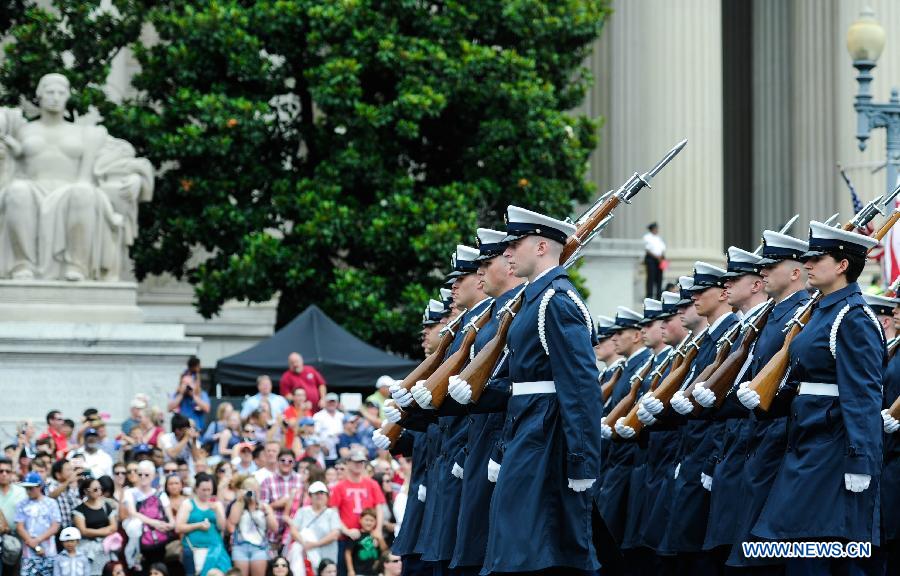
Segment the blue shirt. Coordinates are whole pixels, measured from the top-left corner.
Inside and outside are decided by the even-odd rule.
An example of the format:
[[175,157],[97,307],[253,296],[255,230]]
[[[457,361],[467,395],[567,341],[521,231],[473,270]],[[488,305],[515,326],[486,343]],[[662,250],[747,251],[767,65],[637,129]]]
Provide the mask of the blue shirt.
[[[195,425],[198,430],[203,430],[205,423],[205,413],[198,410],[192,396],[186,395],[182,398],[177,411],[182,415],[189,418],[194,421]],[[208,405],[210,401],[207,392],[200,390],[201,400]],[[172,398],[174,399],[178,393],[173,393]]]

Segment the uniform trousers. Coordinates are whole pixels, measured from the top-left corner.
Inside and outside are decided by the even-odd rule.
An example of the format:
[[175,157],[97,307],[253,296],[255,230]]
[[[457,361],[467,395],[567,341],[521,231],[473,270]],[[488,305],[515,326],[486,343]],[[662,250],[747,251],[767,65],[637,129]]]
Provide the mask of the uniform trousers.
[[427,565],[421,558],[421,554],[409,554],[401,557],[402,559],[402,569],[401,576],[432,576],[433,572],[432,567]]

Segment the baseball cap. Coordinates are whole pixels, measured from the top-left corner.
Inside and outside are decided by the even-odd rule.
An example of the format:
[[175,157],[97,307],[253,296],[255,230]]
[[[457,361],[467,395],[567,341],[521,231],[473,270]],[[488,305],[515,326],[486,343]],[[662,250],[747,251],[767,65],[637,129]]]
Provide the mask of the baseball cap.
[[324,483],[320,481],[316,481],[311,484],[308,490],[309,494],[322,493],[328,493],[328,488]]
[[70,526],[62,530],[59,537],[59,541],[62,542],[77,540],[81,540],[81,534],[79,530],[74,526]]
[[302,419],[301,420],[299,424],[302,426],[310,426],[315,425],[315,421],[312,418],[306,417]]
[[143,399],[136,397],[131,401],[130,405],[132,408],[145,409],[147,406],[147,404]]
[[234,446],[233,450],[240,452],[246,450],[252,451],[254,447],[255,442],[241,442]]
[[132,455],[136,456],[143,454],[151,454],[153,450],[151,446],[147,444],[142,443],[135,446],[132,450]]
[[382,375],[377,379],[376,383],[376,387],[390,387],[396,380],[387,375]]
[[332,392],[327,394],[326,393],[325,400],[328,401],[335,401],[335,402],[339,401],[339,397],[336,393]]
[[360,449],[353,449],[350,454],[349,460],[353,462],[363,462],[368,461],[368,457],[365,451]]
[[315,445],[319,446],[321,445],[321,441],[319,437],[315,435],[310,436],[304,440],[304,445],[308,446],[311,445]]
[[353,422],[357,421],[359,417],[355,414],[349,413],[344,416],[343,421],[343,422],[347,423],[348,422]]
[[37,487],[42,487],[44,483],[42,478],[38,472],[29,472],[20,483],[21,486],[26,488]]
[[98,430],[96,428],[92,427],[87,429],[86,429],[83,435],[85,439],[89,436],[99,436]]

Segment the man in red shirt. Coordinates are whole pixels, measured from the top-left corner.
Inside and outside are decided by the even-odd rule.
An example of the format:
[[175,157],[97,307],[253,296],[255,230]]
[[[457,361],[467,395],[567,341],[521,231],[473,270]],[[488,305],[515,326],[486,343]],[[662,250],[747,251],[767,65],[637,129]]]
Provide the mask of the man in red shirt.
[[39,438],[49,437],[53,439],[55,447],[56,455],[57,460],[62,459],[65,455],[67,451],[67,439],[62,431],[64,424],[64,419],[61,412],[57,410],[52,410],[46,414],[46,421],[48,425],[48,429]]
[[292,403],[294,389],[303,388],[306,392],[307,398],[312,405],[314,413],[324,406],[324,398],[327,392],[326,382],[322,375],[313,367],[304,365],[302,356],[295,352],[289,355],[288,360],[289,368],[282,375],[279,382],[279,394]]
[[367,508],[374,508],[377,513],[377,526],[376,530],[380,530],[383,520],[383,512],[380,505],[386,502],[382,488],[371,478],[364,476],[365,464],[368,460],[365,450],[354,449],[350,455],[345,477],[334,486],[328,506],[337,508],[341,520],[347,529],[356,529],[360,528],[359,518],[362,511]]

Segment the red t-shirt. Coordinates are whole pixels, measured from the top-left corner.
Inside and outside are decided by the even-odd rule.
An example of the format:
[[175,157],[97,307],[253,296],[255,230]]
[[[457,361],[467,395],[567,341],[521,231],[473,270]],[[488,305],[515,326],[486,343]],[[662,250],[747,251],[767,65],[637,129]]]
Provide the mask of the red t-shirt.
[[[301,419],[305,417],[312,417],[312,410],[304,411],[300,415],[292,403],[285,411],[283,415],[284,420],[288,420]],[[288,448],[292,448],[295,435],[294,427],[288,427],[285,432],[285,441],[284,445]]]
[[314,412],[318,412],[320,399],[319,386],[325,386],[326,382],[320,373],[314,368],[305,364],[300,373],[294,373],[289,370],[285,371],[282,375],[279,384],[279,394],[286,397],[298,388],[302,388],[306,391],[307,399],[311,402]]
[[341,520],[348,529],[360,528],[359,516],[365,508],[374,508],[386,502],[384,495],[378,483],[367,477],[363,477],[358,484],[345,479],[337,483],[332,490],[328,506],[337,508]]
[[56,450],[56,458],[61,459],[64,457],[67,451],[67,438],[61,433],[52,428],[48,428],[39,438],[51,437],[54,441]]

